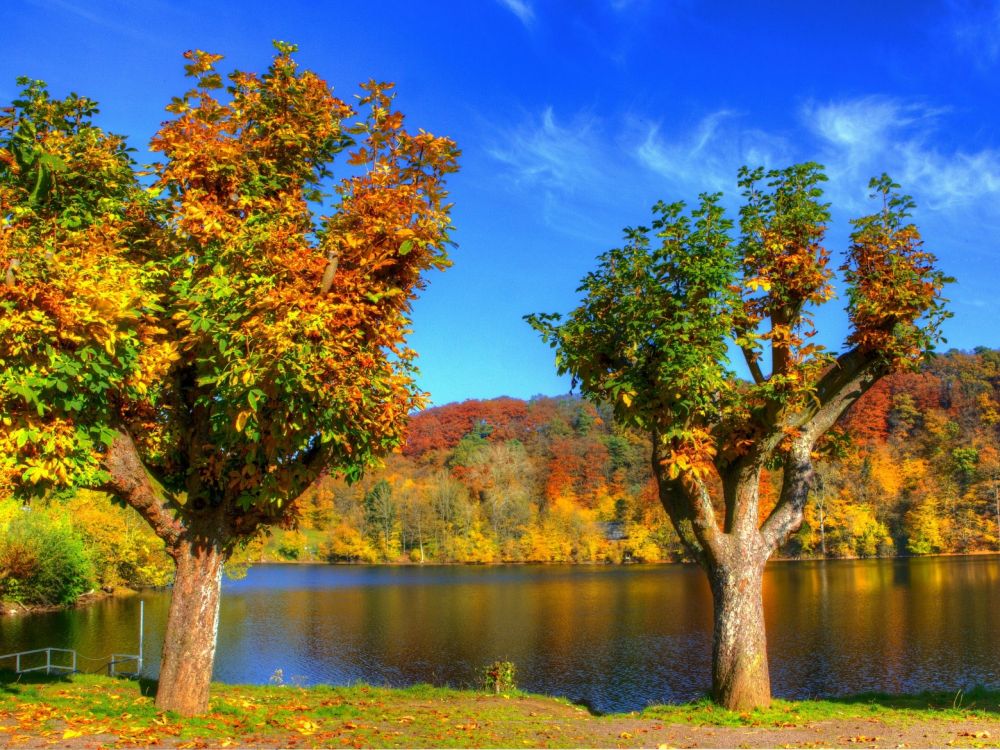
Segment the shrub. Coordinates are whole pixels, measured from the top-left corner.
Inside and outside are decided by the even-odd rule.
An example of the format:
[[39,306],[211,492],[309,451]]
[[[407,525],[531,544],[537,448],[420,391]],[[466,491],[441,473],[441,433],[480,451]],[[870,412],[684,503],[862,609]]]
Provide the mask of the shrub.
[[484,689],[497,695],[509,693],[516,690],[516,666],[512,662],[498,660],[484,667],[482,673]]
[[164,545],[134,509],[114,503],[100,493],[80,489],[72,496],[50,504],[48,511],[49,515],[62,515],[72,520],[73,527],[80,536],[93,562],[96,583],[103,588],[109,589],[121,586],[163,586],[170,582],[173,574],[173,565],[166,553]]
[[302,559],[306,550],[307,539],[304,534],[296,530],[283,531],[277,543],[277,553],[285,560],[293,561]]
[[82,540],[68,523],[47,517],[39,517],[33,510],[14,516],[0,540],[0,595],[23,604],[71,604],[82,594],[93,587],[93,567]]

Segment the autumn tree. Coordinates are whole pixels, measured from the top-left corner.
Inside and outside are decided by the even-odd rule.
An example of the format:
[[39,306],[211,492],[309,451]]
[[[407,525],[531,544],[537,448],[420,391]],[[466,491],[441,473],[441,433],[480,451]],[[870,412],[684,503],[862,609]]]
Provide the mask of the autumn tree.
[[[558,370],[571,374],[587,397],[612,402],[619,421],[646,430],[653,438],[653,466],[661,501],[687,551],[707,572],[714,598],[712,693],[721,705],[740,710],[769,705],[770,692],[761,586],[765,562],[801,523],[813,477],[818,443],[845,410],[884,375],[917,362],[938,338],[944,311],[941,290],[946,281],[908,218],[914,205],[886,175],[870,183],[879,209],[856,221],[842,269],[851,328],[843,353],[834,356],[815,341],[811,312],[834,296],[829,252],[823,243],[830,207],[822,201],[823,168],[808,162],[780,170],[742,169],[738,180],[743,193],[738,236],[720,204],[721,195],[704,195],[689,213],[683,203],[657,203],[651,226],[625,230],[625,246],[606,252],[580,286],[584,301],[564,319],[556,314],[528,315],[528,320],[556,350]],[[760,512],[761,475],[766,468],[782,470],[780,495],[769,513]],[[742,353],[750,380],[738,379],[727,360],[730,349]]]
[[[351,478],[399,443],[406,414],[423,403],[412,379],[414,353],[405,344],[411,302],[427,270],[445,267],[450,221],[443,178],[457,168],[453,141],[405,128],[402,114],[394,109],[391,84],[366,83],[355,109],[337,97],[320,77],[296,66],[293,46],[276,42],[277,54],[264,75],[235,71],[225,81],[215,68],[221,57],[199,51],[185,54],[194,87],[166,107],[172,115],[150,143],[162,157],[144,189],[122,139],[94,125],[95,105],[85,97],[52,98],[41,83],[24,81],[24,92],[0,118],[0,486],[20,493],[41,492],[56,485],[102,489],[135,508],[163,541],[177,566],[156,699],[159,707],[190,715],[206,710],[215,649],[222,565],[239,546],[270,525],[295,523],[295,500],[324,470]],[[331,161],[348,151],[346,177],[333,179]]]

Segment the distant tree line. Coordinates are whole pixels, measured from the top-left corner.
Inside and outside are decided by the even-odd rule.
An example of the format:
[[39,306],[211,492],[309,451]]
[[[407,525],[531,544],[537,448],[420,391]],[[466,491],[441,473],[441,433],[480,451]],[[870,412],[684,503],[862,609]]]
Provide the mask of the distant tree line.
[[[389,459],[385,468],[356,484],[324,479],[300,500],[300,530],[280,533],[262,551],[266,556],[350,562],[651,562],[683,560],[685,554],[659,503],[650,469],[649,438],[616,425],[610,410],[573,397],[540,397],[528,401],[506,398],[449,404],[413,416],[405,450]],[[781,548],[782,557],[862,557],[998,551],[1000,543],[1000,352],[982,347],[971,353],[953,352],[930,359],[917,373],[897,373],[879,383],[850,410],[822,447],[823,456],[801,529]],[[780,469],[764,472],[760,514],[769,513],[780,485]]]
[[[236,561],[285,560],[369,563],[655,562],[684,560],[684,552],[659,503],[650,470],[648,438],[616,425],[609,409],[572,397],[539,397],[528,401],[506,398],[444,405],[413,416],[405,449],[389,458],[384,468],[351,485],[325,477],[297,501],[298,526],[254,541]],[[971,353],[953,352],[930,359],[919,372],[895,374],[881,382],[850,410],[826,443],[803,526],[780,551],[784,557],[863,557],[999,551],[1000,539],[1000,351],[982,348]],[[0,501],[0,596],[30,603],[63,603],[90,589],[163,584],[169,581],[170,565],[160,542],[132,510],[77,494],[36,501],[28,511],[11,499]],[[781,475],[776,471],[764,475],[761,514],[774,502]]]

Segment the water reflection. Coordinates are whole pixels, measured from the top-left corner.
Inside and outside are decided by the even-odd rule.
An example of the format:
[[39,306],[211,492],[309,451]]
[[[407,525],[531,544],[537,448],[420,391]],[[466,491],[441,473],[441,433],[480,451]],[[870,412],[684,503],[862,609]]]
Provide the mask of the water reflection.
[[[226,582],[222,605],[216,679],[227,682],[264,683],[280,668],[285,681],[403,685],[418,682],[464,686],[476,684],[478,668],[497,658],[516,662],[522,688],[586,701],[600,710],[632,710],[653,702],[688,700],[704,693],[709,683],[711,600],[705,577],[696,569],[682,566],[599,567],[389,568],[306,566],[259,566],[243,580]],[[773,688],[777,695],[798,697],[881,691],[955,690],[977,684],[999,686],[1000,644],[994,635],[1000,622],[1000,557],[777,563],[767,569],[764,592]],[[43,646],[72,646],[88,657],[136,650],[139,599],[145,600],[147,671],[155,674],[168,604],[167,593],[150,592],[138,597],[104,602],[87,608],[38,616],[0,618],[0,653]]]

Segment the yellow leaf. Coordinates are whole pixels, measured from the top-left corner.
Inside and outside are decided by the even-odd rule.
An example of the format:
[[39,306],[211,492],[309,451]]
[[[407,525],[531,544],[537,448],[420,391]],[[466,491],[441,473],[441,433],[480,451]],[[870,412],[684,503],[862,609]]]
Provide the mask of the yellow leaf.
[[625,392],[621,394],[621,399],[626,407],[630,407],[632,402],[632,394]]
[[241,411],[237,416],[235,423],[235,427],[237,432],[242,432],[244,428],[250,413],[249,411]]
[[85,734],[81,731],[70,729],[66,729],[61,737],[64,739],[69,739],[79,737]]

